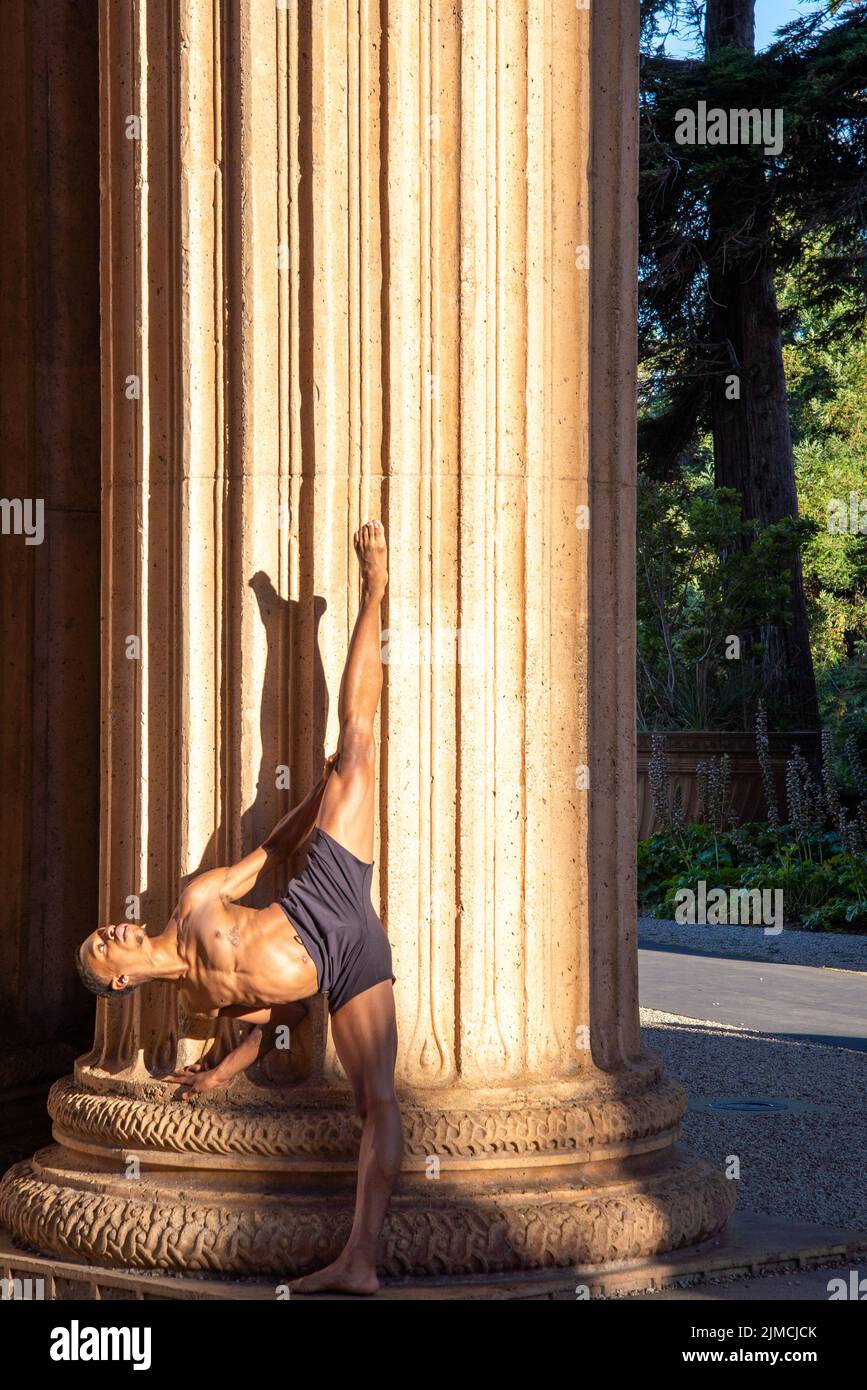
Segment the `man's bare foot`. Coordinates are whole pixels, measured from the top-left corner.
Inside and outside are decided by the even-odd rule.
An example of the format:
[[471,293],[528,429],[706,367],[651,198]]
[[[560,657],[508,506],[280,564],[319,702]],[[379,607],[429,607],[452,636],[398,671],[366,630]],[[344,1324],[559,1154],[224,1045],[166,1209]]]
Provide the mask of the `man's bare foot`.
[[379,1283],[374,1266],[367,1260],[342,1254],[333,1263],[316,1272],[289,1281],[290,1293],[310,1294],[326,1292],[339,1292],[360,1295],[371,1295],[379,1289]]
[[366,591],[374,600],[382,599],[387,583],[387,548],[383,523],[377,519],[363,524],[354,536],[354,545],[361,569],[363,586]]

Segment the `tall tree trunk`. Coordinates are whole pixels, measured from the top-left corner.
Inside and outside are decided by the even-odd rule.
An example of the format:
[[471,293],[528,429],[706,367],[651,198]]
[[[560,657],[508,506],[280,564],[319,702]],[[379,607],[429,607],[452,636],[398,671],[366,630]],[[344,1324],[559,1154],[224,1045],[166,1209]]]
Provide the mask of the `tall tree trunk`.
[[[718,255],[724,241],[731,237],[731,201],[724,186],[713,190],[709,202],[711,269],[709,280],[712,332],[718,361],[710,389],[716,484],[736,489],[743,498],[743,516],[765,525],[798,512],[781,338],[762,165],[757,160],[753,177],[756,194],[752,222],[737,231],[741,249],[737,254]],[[800,555],[792,567],[791,624],[763,631],[765,676],[779,711],[798,727],[810,728],[818,725],[818,709]],[[754,50],[754,0],[708,0],[705,33],[708,58],[725,46]],[[739,399],[733,399],[732,376],[738,379]],[[743,181],[738,187],[738,201],[743,203]]]

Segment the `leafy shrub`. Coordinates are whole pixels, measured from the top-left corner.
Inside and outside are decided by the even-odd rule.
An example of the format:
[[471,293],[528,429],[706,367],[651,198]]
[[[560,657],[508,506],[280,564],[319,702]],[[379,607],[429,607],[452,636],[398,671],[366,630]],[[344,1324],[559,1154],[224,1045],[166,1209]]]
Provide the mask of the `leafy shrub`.
[[[821,778],[817,779],[798,751],[787,761],[785,821],[781,818],[768,759],[767,723],[763,705],[758,707],[756,738],[768,813],[767,822],[739,823],[729,804],[730,768],[727,756],[698,765],[699,820],[685,824],[678,788],[671,792],[666,764],[664,735],[656,734],[648,776],[656,813],[665,828],[638,845],[638,900],[644,915],[675,918],[678,894],[687,889],[697,894],[700,881],[724,889],[782,890],[787,922],[799,922],[806,930],[867,930],[867,800],[860,799],[853,819],[842,800],[835,773],[835,751],[830,732],[823,730]],[[867,797],[867,775],[850,740],[847,749],[853,780],[859,792]]]
[[858,791],[856,768],[852,760],[853,751],[858,763],[867,763],[867,641],[857,646],[852,660],[834,665],[830,663],[817,670],[817,686],[822,722],[834,728],[839,747],[835,757],[835,773],[842,787],[848,791]]
[[[637,646],[638,722],[641,729],[742,729],[749,726],[763,692],[761,629],[766,625],[783,625],[788,619],[792,566],[801,544],[813,529],[813,522],[789,517],[762,528],[741,518],[741,500],[737,491],[688,481],[658,482],[640,476],[638,493]],[[740,656],[730,660],[727,646],[732,635],[740,639]]]

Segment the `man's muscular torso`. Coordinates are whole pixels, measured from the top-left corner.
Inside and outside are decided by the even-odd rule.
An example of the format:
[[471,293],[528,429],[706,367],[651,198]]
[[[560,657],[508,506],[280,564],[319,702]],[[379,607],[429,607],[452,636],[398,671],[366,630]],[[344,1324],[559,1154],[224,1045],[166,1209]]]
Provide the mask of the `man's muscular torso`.
[[176,928],[178,952],[188,965],[187,976],[178,984],[181,1001],[188,1014],[215,1016],[221,1008],[244,1006],[252,1008],[290,1003],[316,994],[318,986],[315,967],[283,909],[276,903],[260,910],[239,906],[221,896],[215,876],[205,872],[184,890],[171,919]]

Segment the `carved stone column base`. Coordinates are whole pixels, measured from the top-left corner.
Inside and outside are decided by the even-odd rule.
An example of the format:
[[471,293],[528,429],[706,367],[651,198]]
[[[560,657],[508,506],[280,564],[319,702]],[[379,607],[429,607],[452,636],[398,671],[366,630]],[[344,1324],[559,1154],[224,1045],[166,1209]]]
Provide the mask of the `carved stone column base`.
[[[447,1105],[437,1109],[437,1096],[401,1097],[407,1143],[405,1164],[383,1235],[380,1264],[387,1277],[451,1276],[615,1264],[693,1245],[720,1231],[734,1207],[732,1183],[675,1147],[684,1100],[680,1086],[664,1078],[654,1058],[619,1077],[556,1083],[502,1095],[473,1092],[473,1108],[463,1108],[461,1092],[449,1091]],[[351,1229],[359,1127],[344,1092],[306,1095],[293,1105],[194,1107],[135,1095],[95,1094],[68,1078],[54,1086],[49,1104],[59,1142],[8,1171],[0,1188],[0,1222],[31,1247],[113,1267],[288,1275],[306,1272],[335,1258]]]
[[[305,1187],[262,1175],[228,1174],[152,1172],[132,1181],[53,1145],[8,1171],[0,1195],[0,1218],[18,1240],[38,1249],[117,1268],[296,1275],[330,1262],[341,1249],[351,1226],[354,1184],[350,1176],[334,1178],[331,1189]],[[631,1159],[592,1173],[579,1166],[537,1173],[522,1185],[520,1170],[511,1169],[502,1185],[494,1180],[471,1191],[447,1178],[403,1180],[384,1228],[380,1267],[388,1277],[462,1275],[614,1264],[689,1246],[716,1234],[726,1223],[734,1204],[731,1184],[707,1165],[675,1149],[649,1158]]]
[[[283,1171],[299,1176],[356,1167],[361,1127],[347,1087],[329,1084],[266,1088],[236,1081],[230,1091],[194,1105],[167,1099],[163,1083],[97,1077],[93,1072],[85,1079],[65,1078],[53,1085],[48,1102],[55,1139],[66,1148],[83,1152],[121,1169],[132,1154],[142,1165]],[[426,1171],[433,1156],[453,1174],[523,1162],[529,1165],[606,1161],[670,1147],[677,1137],[687,1100],[679,1083],[665,1076],[657,1057],[648,1057],[615,1074],[593,1071],[583,1077],[507,1087],[451,1087],[413,1092],[398,1088],[404,1131],[404,1172]]]

